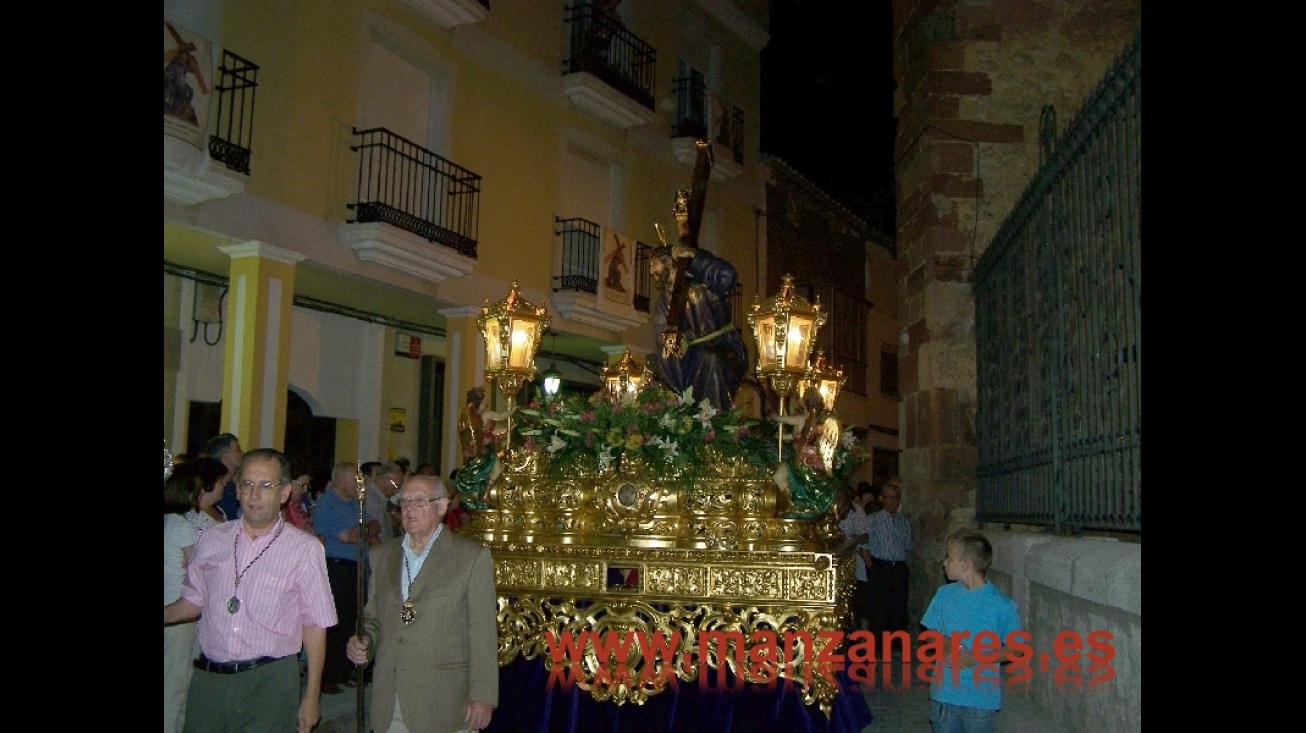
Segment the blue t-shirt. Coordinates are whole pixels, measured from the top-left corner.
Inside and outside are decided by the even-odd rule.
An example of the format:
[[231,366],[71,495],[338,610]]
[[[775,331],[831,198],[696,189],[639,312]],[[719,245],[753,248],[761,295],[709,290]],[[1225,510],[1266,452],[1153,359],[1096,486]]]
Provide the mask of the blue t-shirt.
[[328,487],[322,494],[314,509],[313,519],[314,531],[325,539],[325,553],[328,558],[358,561],[358,544],[341,542],[337,537],[341,532],[358,527],[358,502],[345,499],[332,487]]
[[[964,631],[971,633],[959,644],[963,648],[972,651],[977,633],[990,631],[997,635],[997,641],[1005,645],[1009,634],[1021,629],[1015,602],[990,582],[986,581],[983,587],[968,591],[961,582],[953,582],[939,588],[920,622],[923,626],[940,633],[946,638]],[[996,663],[960,669],[955,677],[952,668],[945,663],[938,668],[931,684],[931,700],[983,710],[1001,710],[1001,667]]]

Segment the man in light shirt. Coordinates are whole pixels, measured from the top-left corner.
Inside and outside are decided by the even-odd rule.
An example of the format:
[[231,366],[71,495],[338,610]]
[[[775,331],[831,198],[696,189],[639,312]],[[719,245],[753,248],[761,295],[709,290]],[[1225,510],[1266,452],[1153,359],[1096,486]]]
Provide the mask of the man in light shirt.
[[[197,634],[201,652],[189,690],[185,726],[186,732],[288,730],[293,726],[301,733],[309,733],[320,718],[320,690],[327,628],[336,624],[337,619],[327,578],[324,548],[315,538],[281,520],[280,507],[289,497],[292,471],[289,459],[278,450],[260,449],[244,454],[236,476],[241,518],[205,529],[196,541],[180,599],[164,607],[164,624],[200,617]],[[307,659],[305,689],[301,699],[298,654],[303,648]]]

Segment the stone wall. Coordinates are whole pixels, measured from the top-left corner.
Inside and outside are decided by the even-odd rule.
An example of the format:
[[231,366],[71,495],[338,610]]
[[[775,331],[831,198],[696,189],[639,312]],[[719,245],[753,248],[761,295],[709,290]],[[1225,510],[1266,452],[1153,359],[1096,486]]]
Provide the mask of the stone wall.
[[[1003,694],[1030,695],[1058,721],[1075,730],[1109,733],[1141,730],[1141,544],[1102,539],[1057,538],[1046,534],[984,531],[994,545],[994,562],[988,577],[1016,600],[1023,628],[1031,633],[1037,662],[1032,666],[1028,685],[1010,687]],[[1086,641],[1092,632],[1106,632],[1112,657],[1106,666],[1095,668],[1083,661],[1069,669],[1060,669],[1055,654],[1058,635],[1066,632]],[[1050,657],[1047,667],[1040,662],[1044,652]]]
[[1140,0],[893,0],[895,112],[899,122],[895,146],[897,198],[897,242],[905,273],[900,311],[904,332],[899,347],[902,394],[904,511],[913,519],[915,538],[910,614],[918,619],[935,588],[945,581],[940,562],[943,537],[954,527],[966,523],[975,503],[977,451],[975,434],[976,356],[971,278],[974,265],[1040,165],[1038,134],[1042,105],[1053,104],[1062,129],[1111,64],[1134,38],[1142,20]]

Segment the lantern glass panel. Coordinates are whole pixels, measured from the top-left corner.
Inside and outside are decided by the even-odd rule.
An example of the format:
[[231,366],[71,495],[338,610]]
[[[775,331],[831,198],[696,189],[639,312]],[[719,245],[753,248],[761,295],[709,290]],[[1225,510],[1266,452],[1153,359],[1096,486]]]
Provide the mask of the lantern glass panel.
[[533,359],[534,351],[534,330],[535,322],[530,322],[518,320],[513,320],[509,359],[509,366],[513,368],[522,369],[528,368]]
[[493,318],[488,318],[485,323],[484,330],[484,334],[486,341],[487,365],[489,369],[497,369],[500,365],[502,361],[501,345],[499,337],[499,324],[497,319]]
[[775,334],[775,323],[773,319],[768,319],[757,324],[759,337],[758,350],[759,348],[758,366],[763,369],[768,369],[775,366],[777,360]]
[[788,329],[785,357],[785,368],[795,370],[805,370],[808,359],[808,352],[810,345],[811,329],[812,321],[809,319],[791,315]]

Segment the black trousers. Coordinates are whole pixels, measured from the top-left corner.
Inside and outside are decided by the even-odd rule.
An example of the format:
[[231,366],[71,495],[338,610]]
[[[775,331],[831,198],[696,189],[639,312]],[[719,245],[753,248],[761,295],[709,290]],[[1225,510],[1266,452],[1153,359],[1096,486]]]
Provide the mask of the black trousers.
[[868,569],[869,630],[878,636],[883,631],[907,631],[907,604],[910,572],[906,563],[889,564],[875,561]]
[[332,683],[339,685],[353,677],[355,666],[346,656],[345,650],[348,640],[356,631],[358,608],[357,584],[358,580],[358,562],[327,558],[328,581],[333,594],[338,623],[326,631],[326,653],[323,675],[323,684]]

